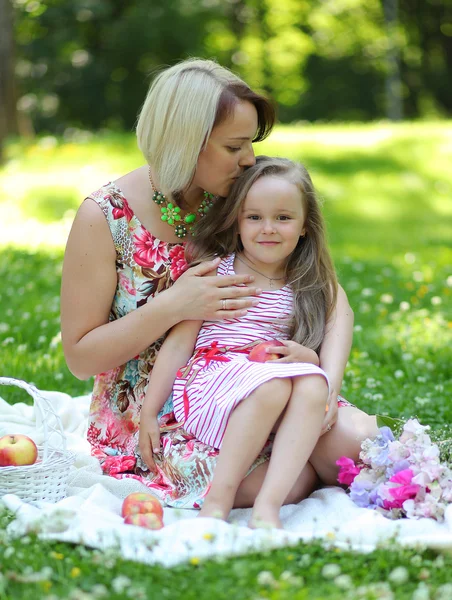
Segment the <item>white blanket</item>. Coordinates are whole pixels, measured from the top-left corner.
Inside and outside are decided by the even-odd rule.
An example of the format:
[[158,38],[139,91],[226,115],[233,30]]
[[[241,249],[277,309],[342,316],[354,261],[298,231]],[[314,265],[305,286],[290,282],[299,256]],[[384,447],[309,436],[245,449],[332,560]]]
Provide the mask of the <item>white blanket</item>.
[[[195,519],[197,511],[164,508],[164,529],[153,531],[124,524],[120,514],[122,499],[133,491],[150,491],[134,479],[119,480],[103,475],[97,460],[90,456],[86,433],[89,396],[74,398],[60,392],[41,392],[50,400],[63,425],[69,449],[75,452],[77,457],[69,477],[68,497],[55,504],[36,506],[24,503],[15,495],[3,495],[2,502],[17,515],[9,527],[10,534],[19,536],[33,530],[42,538],[78,543],[101,549],[117,549],[125,558],[150,564],[155,563],[171,566],[187,560],[265,550],[317,538],[343,548],[350,548],[360,551],[371,551],[379,544],[397,538],[401,545],[428,547],[439,549],[452,548],[452,504],[447,510],[444,524],[428,519],[392,521],[371,510],[358,508],[340,487],[330,487],[315,492],[306,500],[297,505],[284,506],[280,514],[286,530],[251,530],[246,525],[250,515],[250,509],[233,510],[228,523],[212,519]],[[21,403],[11,406],[0,398],[0,436],[12,433],[25,433],[42,444],[42,429],[36,421],[34,408]]]

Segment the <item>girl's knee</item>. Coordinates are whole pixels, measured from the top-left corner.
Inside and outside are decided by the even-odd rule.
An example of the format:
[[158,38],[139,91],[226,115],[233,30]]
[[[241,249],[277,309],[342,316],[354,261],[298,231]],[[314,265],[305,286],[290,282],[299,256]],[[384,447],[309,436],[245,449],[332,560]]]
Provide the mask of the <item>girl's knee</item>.
[[296,394],[301,400],[309,398],[315,401],[326,405],[328,399],[329,391],[328,384],[325,378],[321,375],[304,375],[298,377],[294,380],[293,389]]
[[275,378],[263,384],[256,390],[255,395],[260,404],[267,404],[272,407],[279,406],[283,410],[287,403],[292,393],[292,382],[290,378]]

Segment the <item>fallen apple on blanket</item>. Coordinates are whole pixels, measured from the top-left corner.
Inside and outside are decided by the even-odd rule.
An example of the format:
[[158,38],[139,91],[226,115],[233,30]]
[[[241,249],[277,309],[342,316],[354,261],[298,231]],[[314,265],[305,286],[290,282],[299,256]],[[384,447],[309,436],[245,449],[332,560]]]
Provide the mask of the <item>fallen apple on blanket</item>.
[[138,513],[127,516],[124,520],[124,523],[132,525],[139,526],[150,529],[155,530],[161,529],[163,526],[163,522],[156,514],[152,513],[147,513],[143,514]]
[[24,434],[9,434],[0,438],[0,467],[13,466],[21,466],[32,465],[36,462],[38,455],[37,447],[34,441]]
[[152,529],[159,529],[163,527],[163,508],[159,500],[151,494],[140,492],[135,492],[127,496],[123,502],[122,509],[122,515],[126,524],[136,525]]
[[248,360],[255,362],[266,362],[266,361],[280,358],[284,355],[273,353],[267,353],[266,350],[267,348],[277,346],[284,346],[284,344],[278,340],[271,340],[262,342],[253,347],[248,356]]

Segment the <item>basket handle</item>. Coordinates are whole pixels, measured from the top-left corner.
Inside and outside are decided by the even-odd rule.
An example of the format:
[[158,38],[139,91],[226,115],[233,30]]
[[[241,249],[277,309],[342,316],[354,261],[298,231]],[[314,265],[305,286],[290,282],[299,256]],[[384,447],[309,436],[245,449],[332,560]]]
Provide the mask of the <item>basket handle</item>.
[[50,413],[56,420],[56,428],[51,427],[61,437],[63,450],[66,450],[66,438],[63,432],[62,424],[59,415],[56,414],[49,400],[43,396],[39,390],[34,385],[18,379],[7,377],[0,377],[0,385],[19,387],[23,389],[33,398],[35,407],[42,423],[44,436],[43,453],[42,460],[46,461],[48,457],[48,442],[49,427],[46,413]]

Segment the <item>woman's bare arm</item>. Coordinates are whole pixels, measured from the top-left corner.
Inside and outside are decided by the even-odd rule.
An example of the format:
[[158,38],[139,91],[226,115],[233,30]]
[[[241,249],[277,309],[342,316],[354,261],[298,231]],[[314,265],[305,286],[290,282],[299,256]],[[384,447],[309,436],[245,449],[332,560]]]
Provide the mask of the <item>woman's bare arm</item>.
[[350,352],[352,344],[354,315],[342,286],[338,286],[338,292],[336,306],[326,326],[326,333],[319,352],[320,367],[327,373],[330,383],[330,388],[339,393],[342,385],[343,376]]
[[[250,306],[257,291],[254,287],[236,286],[253,280],[248,276],[205,276],[218,266],[218,260],[208,262],[188,270],[172,287],[149,300],[147,304],[114,321],[109,322],[109,315],[117,284],[116,259],[115,249],[107,222],[99,206],[93,200],[86,200],[79,209],[68,240],[63,267],[61,299],[61,324],[63,348],[69,369],[78,378],[85,379],[123,364],[141,352],[178,322],[186,319],[205,320],[231,318],[243,315],[246,308]],[[228,299],[228,311],[221,310],[222,298]]]

